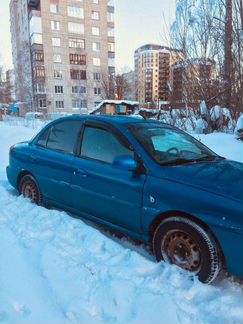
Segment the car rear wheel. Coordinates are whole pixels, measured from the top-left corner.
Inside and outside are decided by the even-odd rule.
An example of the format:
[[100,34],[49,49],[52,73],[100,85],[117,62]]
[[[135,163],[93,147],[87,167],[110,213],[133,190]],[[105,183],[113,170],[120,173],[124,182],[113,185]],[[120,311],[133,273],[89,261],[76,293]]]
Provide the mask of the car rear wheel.
[[210,234],[202,227],[193,221],[182,217],[171,217],[162,221],[155,231],[153,238],[153,249],[157,260],[159,261],[163,260],[168,263],[176,265],[197,275],[200,281],[206,283],[210,283],[216,279],[221,269],[221,254],[216,242],[211,234]]
[[36,181],[33,176],[29,175],[26,175],[21,178],[19,186],[19,192],[25,197],[30,199],[33,203],[40,204],[42,203],[42,196],[40,190]]

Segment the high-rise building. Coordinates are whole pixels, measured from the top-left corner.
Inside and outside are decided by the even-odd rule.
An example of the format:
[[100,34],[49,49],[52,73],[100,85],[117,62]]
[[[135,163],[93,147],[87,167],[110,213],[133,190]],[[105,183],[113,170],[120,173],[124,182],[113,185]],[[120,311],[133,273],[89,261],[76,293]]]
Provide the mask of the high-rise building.
[[166,102],[166,101],[170,100],[173,75],[171,67],[175,63],[183,58],[183,54],[180,50],[174,49],[169,48],[164,46],[151,44],[148,44],[141,47],[136,50],[134,55],[135,69],[136,87],[137,99],[141,105],[152,104],[162,101]]
[[65,112],[73,114],[92,110],[94,106],[102,100],[102,85],[115,71],[114,5],[113,0],[11,0],[10,5],[13,60],[16,78],[16,90],[17,100],[27,103],[30,109],[44,112]]
[[173,74],[173,82],[172,107],[177,109],[184,108],[188,106],[193,108],[198,107],[201,101],[214,96],[215,95],[215,91],[218,87],[216,76],[216,65],[215,61],[208,58],[195,58],[183,60],[178,62],[172,66]]

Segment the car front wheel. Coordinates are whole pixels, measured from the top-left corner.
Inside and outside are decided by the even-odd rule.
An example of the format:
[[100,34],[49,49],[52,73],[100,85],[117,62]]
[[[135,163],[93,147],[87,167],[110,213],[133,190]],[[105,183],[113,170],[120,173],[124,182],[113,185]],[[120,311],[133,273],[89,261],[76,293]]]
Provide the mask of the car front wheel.
[[162,221],[155,231],[153,238],[153,249],[157,260],[159,261],[163,260],[168,263],[174,264],[197,275],[200,281],[206,283],[210,283],[216,279],[221,269],[221,253],[212,235],[199,225],[193,221],[182,217],[171,217]]
[[42,196],[41,194],[37,183],[33,176],[29,175],[26,175],[21,178],[19,186],[19,193],[23,195],[24,197],[29,198],[32,202],[37,204],[41,204],[42,200]]

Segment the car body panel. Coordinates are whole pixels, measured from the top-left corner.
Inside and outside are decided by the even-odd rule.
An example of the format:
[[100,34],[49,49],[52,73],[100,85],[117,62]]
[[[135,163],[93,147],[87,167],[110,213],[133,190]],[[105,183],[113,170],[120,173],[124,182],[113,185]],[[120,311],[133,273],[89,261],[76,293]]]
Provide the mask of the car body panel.
[[[243,164],[226,160],[195,163],[177,166],[159,166],[145,151],[128,129],[127,125],[146,122],[144,120],[127,117],[89,116],[82,117],[76,116],[74,117],[64,117],[49,124],[33,139],[28,143],[21,143],[15,146],[10,155],[10,161],[7,171],[9,181],[17,190],[18,186],[18,178],[21,172],[29,172],[35,177],[40,187],[45,203],[74,213],[146,242],[151,242],[151,227],[156,220],[167,215],[175,215],[182,214],[200,221],[210,229],[219,243],[225,257],[228,270],[233,274],[243,277],[243,235],[242,231],[243,225],[242,184]],[[143,166],[143,172],[137,173],[117,169],[113,166],[95,162],[69,154],[65,154],[42,148],[36,145],[37,140],[47,127],[56,123],[70,119],[102,123],[117,130],[130,144]],[[148,123],[155,123],[155,121],[148,121]],[[165,124],[165,127],[173,127]]]
[[[137,175],[131,172],[119,170],[111,165],[94,161],[87,160],[79,157],[74,157],[73,166],[76,170],[76,173],[72,175],[70,194],[72,198],[72,205],[78,210],[86,210],[87,213],[93,216],[102,218],[106,221],[132,231],[141,233],[141,213],[143,192],[143,188],[145,179],[145,175]],[[83,170],[79,172],[78,170]]]

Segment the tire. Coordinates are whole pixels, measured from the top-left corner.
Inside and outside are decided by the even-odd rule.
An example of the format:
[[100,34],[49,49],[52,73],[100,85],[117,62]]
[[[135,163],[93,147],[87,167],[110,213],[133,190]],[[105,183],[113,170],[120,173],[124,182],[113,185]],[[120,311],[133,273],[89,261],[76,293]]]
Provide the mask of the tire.
[[193,221],[182,217],[171,217],[162,221],[155,231],[153,237],[153,250],[157,261],[163,260],[168,263],[176,265],[197,275],[200,281],[206,283],[210,283],[214,281],[220,272],[222,265],[221,259],[222,254],[216,242],[211,234],[209,233],[202,227]]
[[39,205],[42,203],[42,196],[38,185],[34,177],[28,174],[29,175],[24,175],[21,179],[19,185],[19,193],[23,195],[25,198],[29,198],[31,201],[32,202]]

